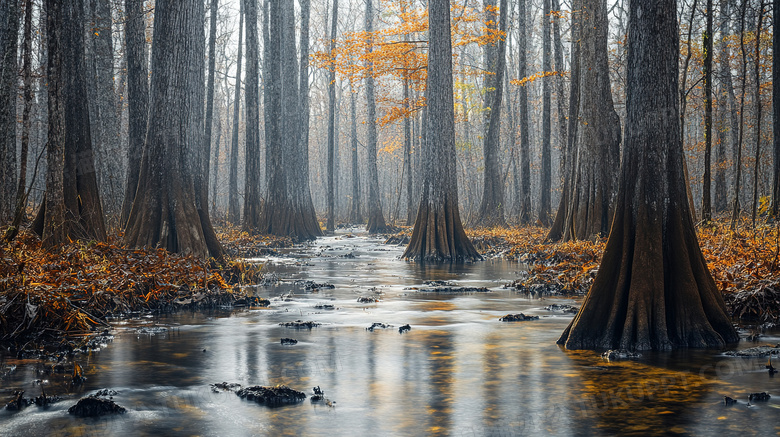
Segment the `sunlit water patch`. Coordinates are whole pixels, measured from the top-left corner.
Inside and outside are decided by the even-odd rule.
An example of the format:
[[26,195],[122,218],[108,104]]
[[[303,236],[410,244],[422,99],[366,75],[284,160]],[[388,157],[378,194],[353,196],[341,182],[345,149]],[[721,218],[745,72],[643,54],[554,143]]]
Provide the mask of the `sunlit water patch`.
[[[450,435],[695,434],[736,433],[766,435],[780,432],[780,377],[771,378],[765,369],[766,359],[727,358],[718,351],[687,351],[645,354],[638,360],[607,362],[596,352],[564,351],[554,343],[573,315],[544,310],[551,303],[575,303],[569,300],[532,298],[501,287],[525,268],[514,261],[494,260],[462,265],[422,266],[397,259],[404,248],[388,245],[352,230],[318,240],[302,248],[286,249],[280,257],[255,259],[280,279],[272,284],[254,288],[259,296],[272,300],[271,308],[183,314],[119,322],[117,338],[101,351],[76,357],[88,378],[80,387],[67,383],[68,375],[41,375],[37,362],[3,358],[1,371],[17,365],[0,380],[5,401],[19,388],[34,396],[40,393],[41,378],[48,393],[65,399],[46,408],[31,406],[19,412],[0,411],[0,435]],[[274,408],[243,400],[230,391],[214,391],[209,385],[225,381],[245,385],[287,385],[311,395],[313,386],[322,388],[326,400]],[[118,391],[113,400],[127,409],[126,414],[92,419],[75,418],[66,412],[79,398],[105,387]],[[488,292],[442,293],[418,291],[434,280],[475,288],[487,287]],[[504,323],[497,320],[508,313],[540,316],[538,320]],[[755,392],[778,393],[766,402],[748,403],[747,394]],[[310,330],[279,325],[297,320],[321,323]],[[737,405],[724,406],[723,395],[738,399]],[[358,303],[358,297],[377,297],[377,303]],[[281,338],[295,338],[297,345],[281,345]],[[408,324],[411,329],[400,334],[399,328]],[[374,322],[386,325],[368,331]]]

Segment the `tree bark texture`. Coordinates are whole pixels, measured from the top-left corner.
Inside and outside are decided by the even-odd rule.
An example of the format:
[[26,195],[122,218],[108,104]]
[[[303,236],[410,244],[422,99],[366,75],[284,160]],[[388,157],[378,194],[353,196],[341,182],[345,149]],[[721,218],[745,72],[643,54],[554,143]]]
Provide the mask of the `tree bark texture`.
[[350,110],[351,116],[350,131],[352,167],[352,195],[350,209],[350,223],[355,224],[364,222],[361,210],[361,189],[359,168],[358,161],[358,139],[357,135],[356,92],[350,80]]
[[[521,199],[519,207],[520,213],[519,220],[520,224],[528,224],[531,220],[531,205],[530,158],[531,147],[530,142],[530,133],[528,91],[527,84],[523,84],[519,89],[520,146]],[[518,24],[519,32],[518,75],[521,79],[526,77],[528,69],[527,65],[528,35],[526,0],[518,0]]]
[[205,38],[203,22],[205,18],[204,3],[199,0],[183,0],[178,2],[157,2],[155,9],[155,22],[153,38],[150,96],[150,113],[144,153],[140,172],[138,194],[130,213],[125,239],[131,247],[161,247],[173,252],[186,253],[201,257],[223,258],[224,253],[217,240],[212,239],[214,232],[209,222],[198,210],[192,173],[196,167],[204,136],[203,111],[205,92],[204,79]]
[[17,163],[17,119],[16,110],[18,94],[18,77],[17,56],[19,17],[17,0],[4,0],[0,5],[0,223],[4,224],[11,221],[14,209],[15,198]]
[[207,82],[206,89],[206,110],[205,115],[203,157],[202,164],[200,169],[201,173],[196,180],[196,194],[200,199],[200,208],[208,212],[210,163],[211,155],[212,135],[213,125],[215,78],[216,54],[216,34],[219,0],[210,0],[210,8],[209,33]]
[[714,208],[715,212],[724,212],[727,208],[727,185],[726,178],[727,156],[727,146],[733,137],[734,127],[730,122],[730,108],[732,103],[729,98],[728,88],[731,84],[730,52],[727,39],[729,32],[729,0],[719,0],[720,37],[718,45],[719,56],[721,61],[719,67],[719,79],[717,92],[718,110],[716,121],[716,147]]
[[[366,91],[368,111],[367,129],[368,133],[367,143],[368,197],[367,213],[368,217],[367,229],[370,234],[386,232],[387,227],[383,215],[380,197],[377,161],[377,140],[375,86],[373,74],[373,62],[367,61]],[[366,0],[365,25],[366,32],[370,35],[373,30],[373,0]],[[367,50],[370,54],[373,49],[371,40],[369,40]]]
[[579,16],[581,20],[579,44],[578,101],[579,106],[574,149],[574,175],[569,196],[568,214],[564,229],[563,240],[588,239],[594,236],[603,236],[608,234],[612,218],[614,197],[617,190],[617,180],[620,155],[620,121],[613,105],[608,67],[608,53],[607,42],[608,22],[606,0],[582,0]]
[[778,19],[780,18],[780,1],[773,1],[773,18],[775,25],[773,32],[773,68],[772,75],[774,87],[773,88],[772,106],[773,112],[773,156],[774,164],[772,176],[772,209],[771,213],[773,217],[777,218],[780,213],[780,81],[778,79],[780,68],[780,56],[778,56],[778,50],[780,50],[780,33],[777,28]]
[[627,100],[626,137],[615,218],[599,271],[580,311],[558,341],[569,349],[595,349],[622,348],[634,350],[660,350],[691,347],[720,347],[740,340],[726,313],[724,301],[711,276],[698,244],[686,192],[683,168],[683,150],[679,127],[678,62],[679,39],[675,0],[655,0],[646,2],[630,2],[627,69]]
[[704,168],[702,180],[702,221],[707,222],[712,220],[711,169],[712,141],[712,88],[713,42],[713,19],[714,13],[712,0],[707,0],[706,5],[706,29],[704,33],[702,43],[704,51],[703,69],[705,98],[705,134]]
[[244,1],[241,0],[239,14],[239,35],[237,52],[237,59],[234,102],[230,158],[229,166],[228,221],[233,224],[239,224],[241,219],[238,191],[238,171],[239,137],[240,106],[241,96],[241,75],[243,34],[244,20]]
[[499,41],[496,52],[490,65],[493,69],[490,82],[486,81],[490,87],[490,95],[494,98],[490,102],[483,145],[484,159],[484,182],[482,199],[477,218],[476,225],[484,227],[506,226],[504,215],[504,184],[500,162],[500,141],[501,107],[503,95],[504,73],[506,61],[506,46],[507,26],[509,11],[506,0],[501,0],[500,7],[500,30],[505,34],[504,38]]
[[755,115],[755,125],[756,127],[755,140],[752,197],[752,206],[751,217],[753,228],[756,224],[758,203],[758,194],[759,174],[761,143],[762,115],[761,88],[761,51],[760,44],[763,27],[763,20],[765,9],[765,5],[764,0],[760,0],[758,5],[759,9],[758,14],[758,22],[755,34],[754,73],[755,91],[754,98],[754,102],[756,106]]
[[246,109],[245,134],[245,187],[244,206],[243,229],[248,232],[252,232],[261,226],[261,221],[260,164],[260,137],[259,98],[259,41],[257,21],[257,0],[242,0],[244,9],[246,34],[246,50],[245,99]]
[[[551,100],[550,79],[546,76],[542,81],[542,131],[540,185],[540,200],[538,220],[543,226],[551,225],[551,193],[552,189],[551,146]],[[551,5],[550,0],[544,0],[542,15],[542,40],[543,44],[542,57],[542,72],[551,72]]]
[[125,0],[126,19],[125,24],[125,39],[127,63],[128,128],[127,174],[120,223],[123,228],[126,224],[136,195],[147,127],[149,103],[149,91],[145,26],[145,18],[143,10],[143,0]]
[[402,257],[422,262],[431,262],[477,260],[481,258],[466,235],[460,217],[457,186],[452,65],[452,53],[449,0],[430,0],[428,5],[429,15],[429,41],[427,103],[428,110],[427,123],[428,131],[437,133],[428,136],[424,149],[423,193],[411,240]]
[[[329,113],[328,114],[327,163],[328,167],[327,176],[327,222],[326,227],[327,231],[332,232],[335,230],[335,193],[334,189],[335,169],[335,135],[336,129],[335,122],[336,100],[336,68],[335,64],[331,66],[329,73],[328,94]],[[336,36],[338,19],[338,0],[333,0],[332,26],[330,34],[329,51],[332,55],[335,49]],[[335,62],[335,58],[331,61]]]

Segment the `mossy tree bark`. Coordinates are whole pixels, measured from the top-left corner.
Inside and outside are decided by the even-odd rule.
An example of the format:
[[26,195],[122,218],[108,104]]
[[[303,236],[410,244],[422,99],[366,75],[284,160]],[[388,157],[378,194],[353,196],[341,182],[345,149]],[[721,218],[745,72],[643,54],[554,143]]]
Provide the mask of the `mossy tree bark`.
[[203,147],[204,123],[203,109],[205,92],[204,79],[205,38],[203,22],[205,18],[204,3],[199,0],[183,0],[179,2],[160,2],[156,5],[153,41],[150,113],[144,152],[140,172],[138,194],[131,210],[125,236],[127,244],[134,247],[161,247],[173,252],[186,253],[201,257],[223,258],[225,252],[213,236],[210,222],[204,219],[198,208],[192,173],[198,167],[199,149]]
[[593,349],[622,348],[638,350],[660,350],[691,347],[719,347],[740,340],[726,313],[724,301],[709,272],[698,243],[687,197],[683,166],[683,146],[679,135],[678,64],[679,39],[675,0],[630,2],[627,71],[627,101],[626,138],[614,221],[599,271],[580,311],[557,342],[569,349]]
[[449,0],[430,0],[429,5],[429,39],[427,99],[428,105],[427,130],[437,134],[428,136],[424,149],[423,193],[411,239],[402,258],[425,262],[460,261],[482,259],[466,236],[460,219],[456,171],[455,128],[452,71],[452,53]]

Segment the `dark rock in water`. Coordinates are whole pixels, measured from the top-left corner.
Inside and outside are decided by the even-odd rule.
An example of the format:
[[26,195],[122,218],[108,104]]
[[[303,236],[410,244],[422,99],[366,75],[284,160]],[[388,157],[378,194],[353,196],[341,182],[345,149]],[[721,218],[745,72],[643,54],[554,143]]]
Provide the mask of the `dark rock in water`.
[[321,289],[333,289],[336,287],[332,284],[324,283],[317,283],[311,280],[303,282],[303,287],[305,291],[317,291]]
[[731,351],[726,351],[724,354],[728,356],[743,357],[767,357],[776,356],[780,355],[780,345],[773,346],[769,345],[759,346],[745,349],[741,350]]
[[218,393],[221,391],[227,391],[234,392],[241,388],[241,384],[233,383],[221,382],[223,383],[210,384],[213,393]]
[[168,330],[167,328],[163,327],[153,326],[155,327],[146,327],[138,328],[136,331],[137,334],[151,334],[151,335],[163,333],[167,332]]
[[379,301],[379,299],[375,297],[370,297],[360,296],[359,298],[358,296],[357,302],[362,303],[375,303]]
[[738,402],[737,400],[727,396],[724,396],[724,405],[729,406],[736,404]]
[[324,391],[321,390],[320,386],[317,386],[313,388],[313,390],[314,394],[319,395],[324,395]]
[[414,290],[420,292],[445,293],[466,293],[489,292],[489,289],[485,287],[463,287],[451,281],[435,280],[423,282],[428,287],[415,287],[405,288],[408,290]]
[[351,259],[355,259],[356,257],[353,252],[349,252],[349,253],[338,256],[341,258]]
[[290,388],[284,385],[278,385],[273,387],[259,386],[248,387],[240,389],[235,393],[241,398],[263,404],[270,407],[297,403],[305,399],[306,395],[302,392]]
[[455,287],[459,286],[455,283],[450,281],[436,280],[432,280],[430,281],[426,281],[425,280],[424,285],[435,287]]
[[503,322],[515,322],[526,321],[537,320],[540,318],[537,316],[527,316],[522,313],[517,314],[508,314],[498,319]]
[[278,325],[291,328],[307,329],[311,329],[314,327],[319,326],[322,324],[317,322],[311,321],[307,321],[298,320],[290,322],[283,322]]
[[281,338],[281,344],[284,345],[293,345],[297,344],[298,341],[296,339],[288,338]]
[[318,402],[324,400],[324,393],[319,386],[317,386],[313,388],[313,390],[314,394],[311,396],[310,400],[313,402]]
[[126,412],[125,408],[120,406],[111,400],[90,396],[79,400],[77,404],[69,408],[68,412],[79,417],[96,417],[108,414],[122,414]]
[[6,404],[5,409],[13,411],[17,411],[23,409],[29,405],[30,403],[29,399],[25,399],[23,396],[25,392],[23,390],[14,391],[14,398]]
[[257,307],[267,307],[271,304],[270,300],[253,296],[249,296],[236,300],[233,304],[233,306],[240,307],[244,306]]
[[555,312],[571,313],[575,314],[579,311],[579,307],[575,307],[571,305],[565,304],[552,304],[543,308],[548,311]]
[[402,334],[411,330],[411,328],[409,324],[408,324],[401,326],[399,329],[399,333]]
[[[375,330],[373,329],[385,329],[391,327],[392,327],[392,325],[376,322],[375,322],[369,327],[365,329],[372,332]],[[410,325],[405,325],[408,326]]]
[[104,389],[100,390],[91,396],[100,397],[111,397],[119,394],[120,393],[116,391],[111,389]]
[[331,304],[319,303],[317,304],[316,304],[314,308],[316,309],[325,310],[335,310],[336,308],[335,306]]
[[761,401],[768,401],[771,397],[768,393],[764,392],[760,392],[762,393],[753,393],[748,396],[749,401],[753,402],[756,401],[756,402]]
[[639,353],[633,352],[626,350],[609,350],[601,354],[603,359],[612,360],[637,359],[643,356]]

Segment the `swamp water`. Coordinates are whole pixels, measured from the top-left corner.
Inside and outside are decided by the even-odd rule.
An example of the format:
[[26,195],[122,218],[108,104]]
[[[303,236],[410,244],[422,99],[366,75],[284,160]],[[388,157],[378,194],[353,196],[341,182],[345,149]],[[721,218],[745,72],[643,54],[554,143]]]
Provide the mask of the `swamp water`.
[[[0,394],[5,403],[16,389],[25,389],[27,398],[37,396],[42,388],[34,381],[43,379],[47,394],[61,396],[63,400],[45,408],[31,406],[19,412],[0,410],[0,436],[33,435],[441,435],[467,436],[498,435],[719,434],[772,435],[780,433],[780,376],[771,378],[764,368],[767,359],[732,358],[715,351],[646,352],[639,360],[607,361],[595,352],[565,351],[554,343],[573,315],[544,310],[545,305],[575,303],[565,299],[537,299],[501,287],[517,277],[524,266],[512,261],[494,260],[455,266],[423,266],[398,260],[403,248],[385,244],[351,229],[289,251],[283,256],[255,260],[282,280],[273,285],[256,287],[257,295],[271,300],[271,308],[178,314],[116,322],[116,339],[100,351],[75,357],[88,379],[78,388],[62,383],[69,375],[40,375],[37,362],[0,356]],[[244,386],[285,384],[310,396],[315,385],[324,390],[326,400],[272,408],[242,399],[231,392],[213,391],[210,384],[226,381]],[[126,414],[83,419],[66,412],[80,398],[107,387],[118,392],[112,399],[127,409]],[[450,281],[462,287],[489,287],[490,292],[436,293],[414,290],[433,280]],[[501,315],[520,312],[541,318],[523,322],[499,322]],[[295,319],[322,323],[311,330],[279,326]],[[774,396],[767,402],[748,403],[748,393],[767,392]],[[306,290],[302,281],[333,284],[333,289]],[[357,303],[359,296],[379,297],[378,303]],[[780,335],[762,337],[761,344],[780,342]],[[724,406],[723,395],[738,399],[737,405]],[[280,345],[280,338],[296,338],[296,345]],[[393,326],[367,330],[375,321]],[[412,329],[401,334],[398,329],[407,323]],[[756,345],[742,342],[740,349]]]

